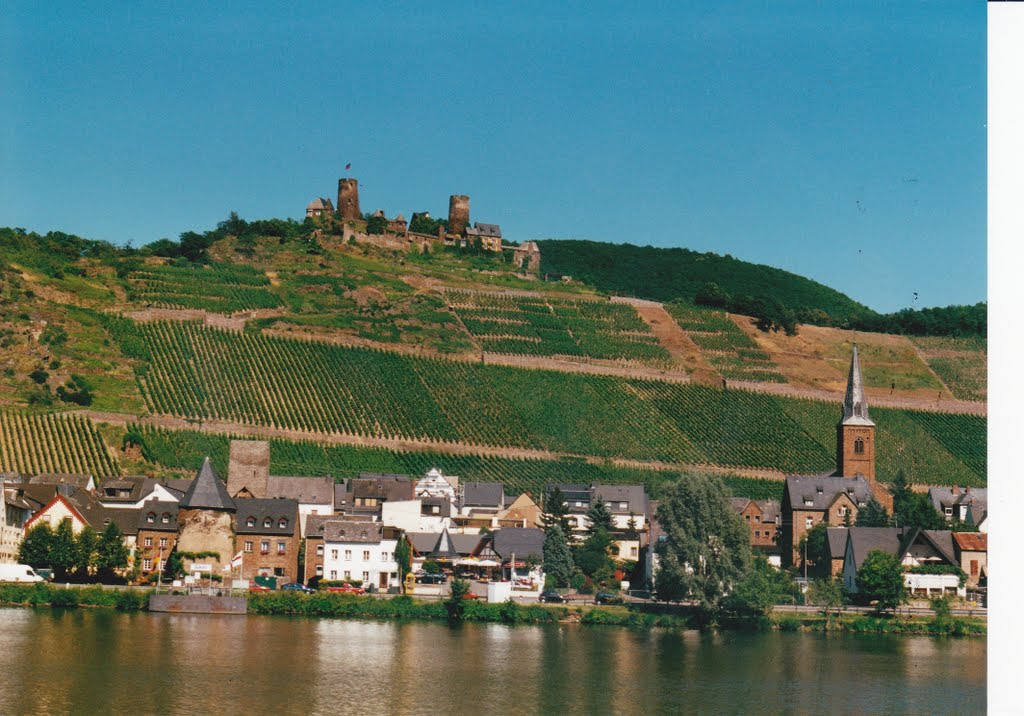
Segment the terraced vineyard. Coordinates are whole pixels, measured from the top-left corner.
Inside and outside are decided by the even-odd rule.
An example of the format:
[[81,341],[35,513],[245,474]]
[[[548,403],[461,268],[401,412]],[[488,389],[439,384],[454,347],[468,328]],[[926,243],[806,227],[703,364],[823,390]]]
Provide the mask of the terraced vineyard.
[[[224,331],[195,324],[114,322],[110,325],[126,353],[147,363],[140,380],[147,403],[154,412],[190,418],[213,419],[318,432],[431,441],[441,453],[447,443],[544,450],[561,454],[809,472],[833,468],[838,405],[739,390],[721,390],[705,386],[520,369],[416,357],[328,344]],[[879,427],[878,473],[881,480],[891,479],[899,468],[908,466],[917,481],[985,484],[984,417],[879,409],[872,412]]]
[[955,397],[962,400],[983,401],[987,400],[987,349],[985,339],[979,337],[965,338],[943,337],[915,337],[911,339],[928,365],[950,389]]
[[80,417],[51,414],[22,414],[0,410],[0,472],[89,474],[99,478],[120,473],[118,465],[110,457],[102,440],[88,421]]
[[[496,457],[449,455],[438,452],[401,452],[382,449],[326,445],[305,441],[271,440],[271,473],[278,474],[320,476],[329,475],[338,480],[357,476],[361,472],[377,472],[420,476],[434,466],[446,474],[457,475],[464,481],[500,482],[507,486],[510,493],[529,492],[535,499],[542,493],[544,484],[557,482],[566,483],[643,484],[649,495],[656,498],[665,485],[686,477],[685,473],[591,464],[580,460],[527,460]],[[147,458],[166,467],[193,471],[198,469],[205,455],[210,455],[219,474],[226,475],[230,437],[191,431],[174,431],[138,425],[135,429],[143,436]],[[758,499],[781,499],[781,482],[725,474],[722,479],[733,493]]]
[[270,283],[265,274],[246,266],[223,264],[212,264],[204,266],[164,264],[147,266],[130,274],[128,278],[128,296],[130,300],[156,308],[187,308],[229,314],[241,311],[265,308],[275,308],[281,305],[280,299],[269,291]]
[[666,310],[701,350],[707,360],[725,379],[764,382],[787,383],[786,378],[778,370],[768,353],[760,349],[756,343],[733,322],[725,312],[676,303],[665,305]]
[[666,366],[671,365],[671,357],[631,306],[595,300],[563,300],[528,296],[480,293],[449,290],[444,295],[469,331],[485,350],[496,353],[527,355],[582,357],[596,359],[633,361],[649,365]]

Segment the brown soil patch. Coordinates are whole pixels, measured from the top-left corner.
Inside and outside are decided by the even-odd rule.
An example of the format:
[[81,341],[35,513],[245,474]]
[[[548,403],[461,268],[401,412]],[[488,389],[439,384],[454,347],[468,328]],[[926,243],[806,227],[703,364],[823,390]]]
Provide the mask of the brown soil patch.
[[709,384],[720,384],[721,376],[704,358],[699,348],[660,304],[647,301],[637,301],[632,303],[638,314],[648,325],[663,347],[668,351],[675,361],[689,373],[693,381]]
[[379,289],[369,286],[365,286],[346,292],[345,296],[356,301],[360,308],[365,307],[372,302],[377,303],[386,302],[387,298],[386,294]]

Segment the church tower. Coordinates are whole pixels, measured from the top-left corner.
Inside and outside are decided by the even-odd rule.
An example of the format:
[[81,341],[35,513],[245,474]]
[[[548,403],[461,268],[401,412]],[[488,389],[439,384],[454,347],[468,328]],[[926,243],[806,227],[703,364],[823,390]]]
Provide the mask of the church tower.
[[837,426],[837,475],[845,477],[854,477],[860,475],[866,478],[875,492],[875,423],[869,418],[868,407],[859,362],[857,347],[854,343],[846,391],[844,401],[842,418]]

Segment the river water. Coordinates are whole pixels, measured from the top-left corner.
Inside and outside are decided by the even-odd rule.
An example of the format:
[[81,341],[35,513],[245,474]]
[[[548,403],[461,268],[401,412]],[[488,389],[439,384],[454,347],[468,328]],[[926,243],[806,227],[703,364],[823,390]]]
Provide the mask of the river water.
[[529,626],[372,622],[252,616],[125,614],[109,610],[0,608],[0,714],[195,714],[199,713],[290,714],[802,714],[984,714],[986,645],[984,640],[787,633],[704,633],[575,625]]

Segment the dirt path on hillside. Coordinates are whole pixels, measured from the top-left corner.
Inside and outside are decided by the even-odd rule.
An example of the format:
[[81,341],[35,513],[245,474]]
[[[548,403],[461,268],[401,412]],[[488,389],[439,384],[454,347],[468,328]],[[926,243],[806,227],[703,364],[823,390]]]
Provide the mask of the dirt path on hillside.
[[649,366],[629,365],[619,365],[609,362],[586,362],[552,357],[500,354],[484,352],[484,364],[573,373],[612,376],[634,379],[648,379],[679,383],[688,383],[691,379],[689,375],[680,370],[667,370]]
[[685,367],[694,381],[709,384],[719,384],[721,377],[703,357],[699,348],[668,313],[660,303],[635,299],[627,299],[617,298],[613,302],[631,304],[641,318],[650,328],[661,344],[670,354],[676,362]]
[[[931,400],[887,395],[875,389],[866,389],[869,407],[876,406],[912,409],[933,412],[958,413],[987,416],[987,404],[953,399],[949,392],[943,391],[941,398],[936,393],[936,399]],[[797,387],[788,384],[760,383],[732,380],[727,384],[731,388],[736,388],[785,396],[808,398],[841,404],[845,396],[843,392],[836,392],[817,389]]]

